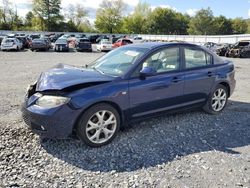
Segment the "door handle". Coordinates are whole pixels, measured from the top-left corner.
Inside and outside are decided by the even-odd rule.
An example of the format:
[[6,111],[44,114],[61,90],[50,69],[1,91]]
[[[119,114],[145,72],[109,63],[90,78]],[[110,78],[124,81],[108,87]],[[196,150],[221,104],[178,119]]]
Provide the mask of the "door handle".
[[176,83],[182,80],[182,79],[178,77],[174,77],[172,80],[172,82]]
[[213,72],[210,71],[207,73],[208,77],[209,77],[213,76]]

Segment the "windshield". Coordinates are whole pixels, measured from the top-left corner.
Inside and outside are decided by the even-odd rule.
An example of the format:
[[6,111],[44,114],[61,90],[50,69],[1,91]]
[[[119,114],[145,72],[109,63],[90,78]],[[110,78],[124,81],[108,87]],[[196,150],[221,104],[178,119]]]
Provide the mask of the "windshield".
[[106,74],[114,76],[120,76],[125,74],[128,70],[135,62],[135,61],[143,55],[148,49],[144,48],[130,47],[126,47],[122,48],[118,48],[105,55],[96,61],[94,65],[90,67],[104,74]]

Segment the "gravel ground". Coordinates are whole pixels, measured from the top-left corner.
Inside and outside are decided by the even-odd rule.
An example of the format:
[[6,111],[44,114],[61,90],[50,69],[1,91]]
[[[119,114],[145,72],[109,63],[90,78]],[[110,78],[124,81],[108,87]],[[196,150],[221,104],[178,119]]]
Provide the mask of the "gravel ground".
[[92,61],[101,55],[101,53],[75,53],[33,52],[28,51],[24,52],[0,52],[0,159],[0,187],[250,187],[250,59],[233,59],[236,66],[237,87],[224,112],[217,116],[209,115],[201,111],[186,112],[158,117],[134,124],[118,134],[117,138],[109,145],[99,148],[91,148],[74,139],[68,140],[41,140],[27,129],[21,118],[19,109],[24,97],[27,85],[34,82],[41,71],[45,70],[59,63],[63,63],[75,65],[83,65]]

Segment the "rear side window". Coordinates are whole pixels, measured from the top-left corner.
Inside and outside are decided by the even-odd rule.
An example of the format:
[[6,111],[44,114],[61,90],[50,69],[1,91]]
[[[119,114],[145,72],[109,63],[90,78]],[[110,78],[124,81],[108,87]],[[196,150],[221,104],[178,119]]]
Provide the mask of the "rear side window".
[[185,60],[186,64],[186,68],[193,68],[206,66],[211,64],[212,63],[212,59],[211,55],[202,50],[198,49],[188,48],[184,48]]

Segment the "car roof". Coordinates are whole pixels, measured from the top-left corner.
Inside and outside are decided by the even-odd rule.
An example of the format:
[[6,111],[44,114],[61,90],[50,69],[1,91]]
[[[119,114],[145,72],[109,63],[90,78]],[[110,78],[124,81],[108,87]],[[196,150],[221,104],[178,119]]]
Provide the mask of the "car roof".
[[166,46],[171,46],[184,45],[192,47],[192,46],[194,47],[198,47],[203,49],[207,49],[205,48],[204,48],[201,46],[194,44],[183,42],[146,42],[144,43],[139,43],[129,45],[132,46],[140,48],[146,48],[151,49],[158,48]]

